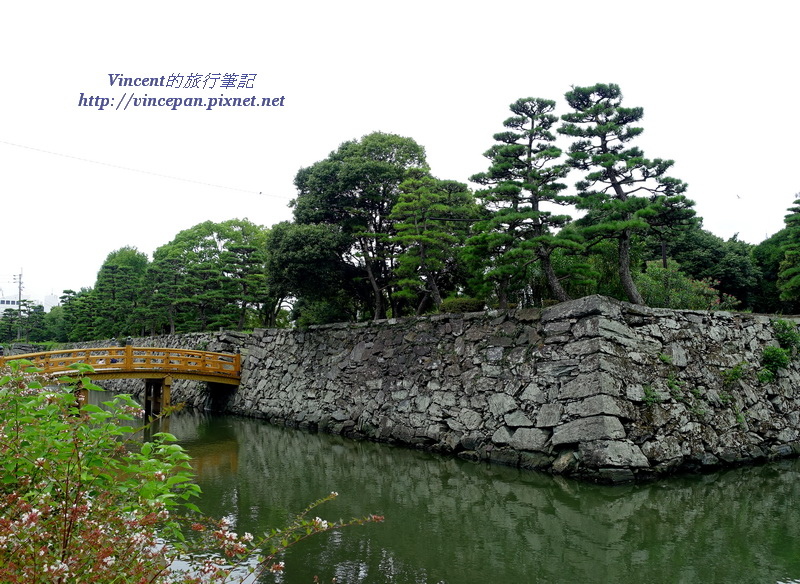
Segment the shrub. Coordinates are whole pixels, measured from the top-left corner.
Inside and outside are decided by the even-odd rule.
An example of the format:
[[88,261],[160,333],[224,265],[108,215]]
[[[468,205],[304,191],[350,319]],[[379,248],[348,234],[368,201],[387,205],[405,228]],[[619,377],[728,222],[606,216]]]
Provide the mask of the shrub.
[[200,491],[192,482],[187,455],[164,434],[156,435],[152,443],[139,444],[139,450],[128,450],[122,437],[133,429],[119,422],[132,422],[141,409],[126,395],[107,403],[106,408],[76,403],[75,395],[57,387],[45,388],[35,373],[23,370],[27,362],[12,361],[9,372],[0,378],[0,465],[4,471],[0,491],[0,582],[133,582],[163,573],[167,556],[159,542],[159,536],[180,538],[180,526],[171,514]]
[[650,406],[660,403],[662,399],[659,393],[653,388],[649,385],[643,386],[644,400],[643,398],[644,403]]
[[441,313],[454,313],[477,312],[484,310],[484,301],[479,299],[467,297],[452,297],[443,300],[439,309]]
[[771,321],[775,334],[781,348],[790,350],[794,348],[800,349],[800,334],[798,331],[797,325],[793,322],[781,319],[776,319]]
[[764,369],[758,373],[758,378],[763,383],[768,383],[774,380],[779,369],[788,367],[790,360],[790,353],[788,349],[772,346],[764,347],[761,360],[761,364]]
[[741,379],[746,375],[748,364],[743,361],[738,364],[734,367],[722,373],[723,382],[723,386],[726,387],[733,385],[737,381]]
[[[335,492],[311,505],[288,526],[255,539],[251,534],[237,535],[226,522],[203,517],[189,500],[201,491],[194,482],[188,456],[168,433],[156,434],[151,442],[138,442],[128,439],[134,430],[129,424],[141,415],[141,408],[127,396],[118,396],[100,406],[77,403],[75,395],[60,387],[43,387],[49,380],[41,379],[27,361],[12,361],[0,374],[0,582],[5,584],[152,583],[195,584],[227,582],[233,569],[250,576],[244,581],[253,583],[262,572],[283,570],[276,558],[293,544],[316,533],[365,522],[383,520],[378,515],[336,523],[305,517],[318,505],[335,497]],[[190,560],[192,552],[201,552],[202,560]],[[84,386],[92,387],[88,379],[81,380]],[[178,559],[185,568],[174,568]]]
[[695,280],[680,271],[677,262],[670,260],[665,269],[659,261],[651,261],[646,263],[646,271],[636,276],[636,283],[648,306],[681,309],[710,310],[729,310],[734,308],[740,303],[737,299],[730,295],[719,292],[716,287],[719,283],[707,279]]

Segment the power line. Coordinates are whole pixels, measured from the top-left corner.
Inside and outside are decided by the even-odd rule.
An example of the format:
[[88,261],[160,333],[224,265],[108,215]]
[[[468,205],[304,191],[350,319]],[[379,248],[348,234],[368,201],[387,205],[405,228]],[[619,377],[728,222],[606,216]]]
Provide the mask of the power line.
[[56,152],[40,148],[10,142],[0,139],[0,143],[15,147],[81,161],[123,170],[185,182],[222,189],[235,191],[276,198],[289,200],[293,197],[289,197],[278,195],[268,194],[258,191],[233,187],[211,183],[144,170],[110,163],[95,160],[73,155]]

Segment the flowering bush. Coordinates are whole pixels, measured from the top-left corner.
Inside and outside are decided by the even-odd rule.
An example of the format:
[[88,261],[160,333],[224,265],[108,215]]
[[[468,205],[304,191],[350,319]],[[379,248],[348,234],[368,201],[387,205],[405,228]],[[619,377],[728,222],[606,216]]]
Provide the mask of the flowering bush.
[[[167,433],[156,434],[151,442],[135,442],[128,437],[135,429],[125,424],[141,416],[141,408],[127,396],[118,396],[101,407],[79,403],[71,391],[47,384],[26,361],[11,361],[0,377],[0,582],[10,584],[127,583],[194,584],[227,582],[235,572],[237,581],[254,581],[262,572],[283,570],[279,557],[286,548],[311,535],[350,525],[383,519],[376,516],[336,523],[306,517],[316,506],[336,496],[335,492],[311,505],[287,527],[258,537],[233,532],[228,522],[204,518],[190,500],[201,492],[193,480],[189,457]],[[88,378],[80,382],[91,388]],[[186,559],[201,555],[203,560]]]

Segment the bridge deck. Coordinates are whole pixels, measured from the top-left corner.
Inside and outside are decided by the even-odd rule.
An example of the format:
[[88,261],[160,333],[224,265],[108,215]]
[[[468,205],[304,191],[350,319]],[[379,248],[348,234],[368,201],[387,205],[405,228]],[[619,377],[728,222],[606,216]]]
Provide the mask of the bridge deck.
[[73,349],[0,357],[0,365],[13,359],[27,359],[47,374],[72,376],[78,374],[71,366],[77,363],[92,365],[95,371],[84,375],[96,379],[133,378],[162,378],[169,377],[207,381],[230,384],[239,384],[241,356],[237,354],[231,354],[168,348],[135,347],[127,345],[122,347],[111,347],[84,349]]

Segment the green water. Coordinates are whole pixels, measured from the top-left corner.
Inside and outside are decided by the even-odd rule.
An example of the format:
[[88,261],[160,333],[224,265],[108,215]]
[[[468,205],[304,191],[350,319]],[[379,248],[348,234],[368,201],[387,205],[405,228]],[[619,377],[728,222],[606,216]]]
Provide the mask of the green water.
[[229,516],[239,532],[260,532],[286,523],[291,513],[333,490],[339,493],[338,499],[319,508],[317,515],[330,520],[377,513],[385,516],[387,521],[316,536],[291,549],[285,557],[286,571],[277,582],[310,584],[317,575],[321,582],[354,583],[695,583],[777,583],[800,578],[800,462],[791,461],[639,486],[607,487],[579,483],[510,468],[472,463],[389,446],[274,427],[257,420],[184,412],[169,421],[169,428],[194,458],[203,497],[200,506],[209,514]]

